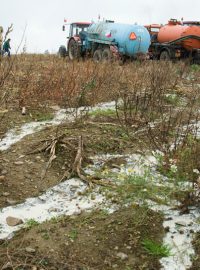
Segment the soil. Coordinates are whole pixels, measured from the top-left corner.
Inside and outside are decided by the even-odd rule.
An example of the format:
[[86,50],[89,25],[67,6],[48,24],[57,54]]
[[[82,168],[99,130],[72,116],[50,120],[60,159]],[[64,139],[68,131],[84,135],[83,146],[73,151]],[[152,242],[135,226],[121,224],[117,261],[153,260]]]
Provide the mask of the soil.
[[12,263],[12,269],[19,269],[23,270],[28,269],[55,269],[62,270],[66,269],[75,270],[111,270],[109,269],[127,270],[134,269],[155,270],[160,269],[159,257],[151,255],[144,249],[143,242],[146,239],[150,239],[158,243],[162,243],[163,232],[162,223],[162,218],[159,214],[147,209],[141,208],[136,205],[119,210],[113,214],[109,214],[104,211],[97,211],[89,214],[85,213],[80,216],[64,217],[52,220],[43,224],[30,227],[25,230],[18,232],[12,240],[5,241],[1,241],[0,250],[1,257],[0,262],[1,267],[10,262]]
[[36,196],[45,191],[49,187],[58,183],[59,175],[58,170],[48,169],[45,179],[41,179],[41,175],[45,167],[47,161],[47,157],[39,153],[33,154],[29,154],[32,150],[30,145],[36,144],[47,136],[48,130],[46,130],[39,133],[34,134],[26,137],[18,143],[17,143],[7,150],[2,152],[0,158],[0,170],[5,172],[5,179],[0,182],[1,187],[0,208],[10,204],[15,204],[14,202],[18,203],[25,200],[26,198]]

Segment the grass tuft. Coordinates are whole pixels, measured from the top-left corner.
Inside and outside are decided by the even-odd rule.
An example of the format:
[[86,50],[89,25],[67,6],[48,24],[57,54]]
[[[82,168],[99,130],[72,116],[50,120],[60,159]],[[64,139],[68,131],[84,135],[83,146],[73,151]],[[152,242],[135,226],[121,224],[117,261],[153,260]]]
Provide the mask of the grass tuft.
[[171,256],[171,250],[169,246],[167,245],[157,243],[149,239],[144,239],[146,240],[143,240],[142,244],[144,248],[148,253],[148,254],[159,257],[167,257]]

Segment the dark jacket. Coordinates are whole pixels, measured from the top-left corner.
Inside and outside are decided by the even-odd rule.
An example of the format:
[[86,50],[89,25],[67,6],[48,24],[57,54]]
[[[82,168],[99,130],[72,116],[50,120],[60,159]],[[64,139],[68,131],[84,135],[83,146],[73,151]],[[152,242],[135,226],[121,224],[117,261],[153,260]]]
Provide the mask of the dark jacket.
[[10,46],[10,41],[8,40],[6,41],[5,41],[3,46],[3,50],[7,51],[12,48]]

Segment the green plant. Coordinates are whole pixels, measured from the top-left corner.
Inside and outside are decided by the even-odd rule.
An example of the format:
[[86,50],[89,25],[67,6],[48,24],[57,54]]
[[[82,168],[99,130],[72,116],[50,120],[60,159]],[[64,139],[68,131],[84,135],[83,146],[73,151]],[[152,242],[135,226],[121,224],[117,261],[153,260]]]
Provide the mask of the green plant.
[[44,112],[38,112],[34,115],[32,116],[38,121],[49,121],[53,119],[53,114],[52,113]]
[[52,217],[50,221],[55,224],[62,220],[63,217]]
[[200,66],[196,64],[192,64],[194,65],[191,65],[191,70],[195,72],[198,71],[200,71]]
[[165,96],[165,100],[168,104],[175,105],[176,106],[180,104],[180,97],[176,94],[166,94]]
[[69,233],[68,236],[72,241],[76,240],[78,236],[78,233],[76,229],[72,229]]
[[93,91],[95,89],[96,85],[96,81],[93,77],[90,81],[85,83],[81,88],[81,89],[78,99],[78,106],[83,106],[88,105],[88,101],[87,98],[88,92]]
[[26,221],[25,226],[27,229],[30,229],[38,225],[39,225],[39,221],[38,223],[37,221],[33,219],[30,219]]
[[167,245],[157,243],[149,239],[144,239],[146,240],[143,240],[142,244],[144,248],[148,253],[149,254],[154,256],[163,257],[167,257],[171,256],[171,250],[169,246]]
[[43,258],[39,263],[39,265],[43,266],[47,266],[49,263],[48,258]]
[[101,209],[100,212],[100,216],[101,214],[104,218],[104,216],[108,216],[109,214],[109,210],[107,209]]
[[42,237],[44,240],[48,240],[50,237],[48,232],[47,231],[42,234]]
[[124,170],[120,172],[116,171],[113,171],[108,168],[104,168],[104,170],[97,170],[94,175],[101,178],[112,179],[117,183],[114,194],[112,189],[110,192],[109,187],[101,188],[104,195],[109,200],[113,201],[120,203],[131,203],[136,201],[140,201],[144,205],[150,200],[155,202],[159,204],[168,204],[170,201],[170,199],[174,199],[174,193],[178,190],[179,192],[179,186],[176,187],[176,183],[174,182],[171,183],[171,179],[166,182],[170,185],[163,184],[163,177],[159,175],[155,175],[148,166],[143,168],[143,173],[139,174],[131,167],[127,169],[125,165]]
[[196,180],[198,173],[194,173],[200,168],[199,154],[200,148],[200,140],[195,138],[193,137],[195,136],[190,135],[185,142],[185,144],[183,148],[178,151],[177,152],[177,161],[178,173],[183,177],[187,179],[189,179],[193,181]]
[[95,88],[96,86],[96,81],[93,77],[89,82],[85,83],[86,84],[82,87],[87,90],[91,90]]
[[102,109],[99,109],[89,112],[88,116],[89,114],[89,116],[98,117],[110,117],[108,116],[112,117],[116,116],[116,111],[113,109],[108,109],[104,110]]
[[197,218],[196,223],[199,224],[200,224],[200,218]]

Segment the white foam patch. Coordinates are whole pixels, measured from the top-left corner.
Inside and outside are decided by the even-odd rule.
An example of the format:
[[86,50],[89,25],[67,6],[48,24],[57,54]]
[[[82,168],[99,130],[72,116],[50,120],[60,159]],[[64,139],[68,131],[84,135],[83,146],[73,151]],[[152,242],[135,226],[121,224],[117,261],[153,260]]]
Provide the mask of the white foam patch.
[[25,124],[18,128],[11,129],[10,131],[6,133],[4,138],[0,141],[0,151],[4,151],[8,149],[9,147],[18,142],[26,136],[32,134],[41,130],[47,127],[55,125],[58,125],[62,123],[62,121],[66,120],[67,118],[66,110],[59,110],[55,115],[55,116],[52,120],[46,121],[36,122],[32,122]]
[[85,195],[80,195],[80,191],[82,193],[87,190],[87,185],[78,179],[70,179],[50,189],[45,193],[39,197],[27,199],[24,203],[13,206],[6,207],[0,210],[0,239],[9,238],[13,237],[13,232],[17,231],[24,226],[24,224],[14,227],[8,226],[5,219],[9,216],[15,217],[21,219],[26,223],[27,220],[32,219],[41,223],[52,218],[53,217],[57,217],[63,215],[68,215],[79,214],[83,211],[103,207],[105,198],[95,190],[87,196]]
[[[192,264],[191,257],[195,255],[195,252],[193,248],[192,244],[194,233],[200,231],[200,224],[196,222],[200,217],[200,211],[197,207],[191,208],[189,214],[181,215],[179,211],[174,209],[181,203],[177,201],[170,200],[170,206],[166,205],[161,205],[149,200],[145,200],[151,209],[158,212],[159,211],[164,214],[164,220],[163,227],[168,230],[163,240],[163,244],[169,247],[172,255],[161,259],[162,270],[185,270],[189,268]],[[104,155],[93,157],[94,165],[89,168],[87,172],[93,174],[93,170],[96,168],[100,169],[104,165],[105,161],[113,158],[122,157],[126,158],[127,164],[117,169],[110,169],[120,174],[131,175],[135,174],[136,175],[145,176],[146,171],[149,170],[147,176],[152,183],[154,185],[166,187],[166,186],[174,190],[175,185],[181,190],[186,190],[191,189],[191,182],[183,182],[177,183],[169,182],[167,177],[160,174],[156,169],[157,160],[152,156],[131,155],[127,156],[119,155]],[[136,202],[142,205],[145,202],[141,200]]]
[[162,266],[161,270],[184,270],[189,269],[192,265],[191,258],[196,254],[192,245],[193,238],[195,233],[200,231],[200,224],[197,222],[200,217],[200,210],[196,207],[190,207],[190,210],[188,214],[180,214],[180,211],[176,210],[173,207],[177,206],[178,202],[173,202],[174,205],[169,206],[163,205],[158,205],[154,203],[156,202],[149,201],[149,206],[152,210],[157,211],[161,211],[164,215],[164,219],[163,226],[167,231],[167,232],[163,240],[163,244],[170,248],[171,256],[160,259],[160,262]]
[[165,220],[163,224],[164,228],[167,228],[169,231],[164,238],[164,244],[169,246],[171,249],[171,257],[162,258],[160,261],[163,267],[161,268],[164,270],[184,270],[190,268],[192,264],[191,258],[195,255],[195,252],[192,245],[193,236],[194,232],[200,231],[200,226],[196,222],[197,218],[200,217],[200,213],[196,210],[198,209],[191,210],[189,214],[180,215],[179,211],[169,209],[169,210],[164,212],[165,216]]
[[73,108],[66,110],[62,109],[56,112],[55,116],[52,120],[37,122],[32,122],[25,124],[18,128],[14,128],[5,134],[5,137],[1,140],[0,141],[0,151],[4,151],[8,149],[14,144],[18,142],[26,136],[37,132],[42,130],[47,127],[51,126],[55,126],[60,124],[65,121],[72,121],[77,117],[82,114],[86,113],[87,110],[94,111],[100,109],[104,110],[109,109],[114,109],[115,107],[115,102],[109,102],[107,103],[101,103],[94,107],[81,107],[77,109]]

